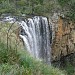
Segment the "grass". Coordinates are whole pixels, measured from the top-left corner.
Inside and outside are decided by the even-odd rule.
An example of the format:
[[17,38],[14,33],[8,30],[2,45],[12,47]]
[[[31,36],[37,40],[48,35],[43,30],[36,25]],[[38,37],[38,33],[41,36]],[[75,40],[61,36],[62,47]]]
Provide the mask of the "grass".
[[7,46],[2,43],[0,43],[0,59],[1,57],[0,62],[1,60],[0,65],[0,75],[64,75],[66,74],[62,74],[64,73],[58,69],[53,67],[49,65],[44,64],[38,60],[37,60],[30,56],[29,55],[25,50],[19,50],[21,49],[17,50],[17,53],[16,50],[13,49],[9,50],[11,49],[7,50],[6,47]]
[[2,43],[0,43],[0,54],[1,52],[0,57],[1,58],[0,61],[1,61],[0,64],[0,75],[63,75],[61,74],[65,75],[66,74],[62,74],[64,73],[58,69],[55,68],[49,65],[44,64],[42,63],[38,60],[37,60],[30,56],[29,55],[25,50],[21,50],[19,49],[16,53],[16,50],[15,49],[11,49],[10,51],[10,49],[8,50],[6,49],[6,45]]

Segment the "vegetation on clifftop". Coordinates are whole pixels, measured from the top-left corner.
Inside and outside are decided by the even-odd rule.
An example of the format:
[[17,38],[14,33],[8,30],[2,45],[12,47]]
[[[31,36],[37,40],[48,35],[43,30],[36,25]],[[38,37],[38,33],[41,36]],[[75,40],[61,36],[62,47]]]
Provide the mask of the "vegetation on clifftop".
[[28,14],[40,15],[49,16],[49,15],[54,13],[54,12],[58,13],[58,12],[62,13],[68,18],[72,20],[75,20],[75,1],[73,0],[0,0],[0,14],[6,13],[10,13],[15,15]]

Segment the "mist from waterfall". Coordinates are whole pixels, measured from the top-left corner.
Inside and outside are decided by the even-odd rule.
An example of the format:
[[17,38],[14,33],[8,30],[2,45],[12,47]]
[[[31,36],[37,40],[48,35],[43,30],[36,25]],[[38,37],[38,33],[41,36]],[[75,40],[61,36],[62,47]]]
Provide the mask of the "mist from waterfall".
[[50,52],[51,54],[50,49],[51,51],[50,46],[50,37],[49,32],[50,34],[49,29],[49,27],[47,18],[46,17],[36,16],[35,17],[26,19],[23,21],[19,22],[21,28],[21,32],[20,36],[23,40],[25,46],[27,50],[30,54],[33,54],[31,55],[38,59],[42,59],[44,62],[49,63],[50,63],[50,59],[51,57]]

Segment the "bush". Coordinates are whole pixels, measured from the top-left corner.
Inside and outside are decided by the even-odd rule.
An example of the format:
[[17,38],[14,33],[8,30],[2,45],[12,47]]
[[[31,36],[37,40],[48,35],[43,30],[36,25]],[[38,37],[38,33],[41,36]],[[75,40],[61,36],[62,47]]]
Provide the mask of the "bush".
[[0,44],[0,63],[7,63],[8,62],[12,64],[17,63],[18,63],[19,57],[19,56],[15,49],[10,49],[12,50],[8,49],[7,51],[7,46],[5,44],[1,43]]
[[18,64],[12,65],[11,65],[7,63],[5,64],[1,64],[0,67],[0,75],[26,75],[23,65],[21,68]]
[[8,60],[8,56],[7,53],[8,55],[7,50],[3,43],[0,43],[0,63],[6,63]]
[[66,71],[68,75],[75,75],[75,66],[74,66],[69,63],[68,62],[64,68]]

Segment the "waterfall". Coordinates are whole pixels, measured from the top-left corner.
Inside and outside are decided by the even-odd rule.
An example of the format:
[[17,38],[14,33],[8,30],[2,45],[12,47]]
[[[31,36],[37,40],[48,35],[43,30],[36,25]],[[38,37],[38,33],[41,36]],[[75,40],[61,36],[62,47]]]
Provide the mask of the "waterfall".
[[51,50],[50,47],[50,37],[49,32],[50,34],[49,29],[49,27],[47,18],[46,17],[36,16],[32,18],[28,18],[26,21],[26,19],[23,21],[19,22],[19,23],[21,27],[21,32],[20,36],[23,40],[25,46],[29,53],[33,55],[31,56],[33,56],[38,59],[42,59],[44,62],[49,63],[50,63],[50,56],[51,58],[50,53],[51,53],[50,50]]

